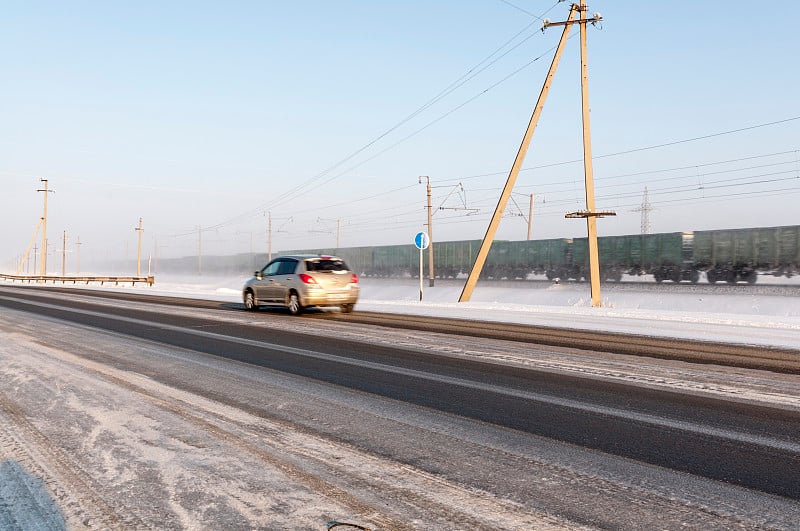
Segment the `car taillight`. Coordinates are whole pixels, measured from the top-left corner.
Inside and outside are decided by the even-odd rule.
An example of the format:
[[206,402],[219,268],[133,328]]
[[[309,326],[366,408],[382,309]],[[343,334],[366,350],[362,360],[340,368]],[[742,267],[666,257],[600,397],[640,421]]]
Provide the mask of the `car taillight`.
[[352,274],[351,281],[349,282],[358,284],[358,275],[356,274]]
[[304,273],[302,273],[298,275],[298,276],[303,283],[308,284],[317,284],[316,280],[311,276]]

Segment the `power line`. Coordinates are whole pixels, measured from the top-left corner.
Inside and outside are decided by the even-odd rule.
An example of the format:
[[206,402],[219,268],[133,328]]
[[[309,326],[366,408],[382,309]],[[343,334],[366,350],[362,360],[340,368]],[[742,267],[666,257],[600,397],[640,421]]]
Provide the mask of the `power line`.
[[[790,122],[800,120],[800,116],[758,124],[741,128],[724,131],[701,136],[678,140],[660,144],[641,147],[618,152],[594,156],[593,160],[612,157],[687,143],[746,131]],[[582,163],[583,159],[573,159],[571,160],[556,162],[524,168],[520,171],[530,171],[540,169],[544,169],[578,163]],[[508,171],[479,174],[472,176],[449,179],[443,179],[439,182],[447,182],[461,180],[467,180],[476,178],[506,175]],[[795,151],[788,151],[782,153],[790,153]]]
[[[218,228],[238,221],[270,206],[274,207],[286,201],[303,195],[308,186],[322,179],[335,169],[359,155],[396,130],[465,84],[539,33],[533,33],[501,54],[493,60],[491,59],[534,25],[529,24],[510,39],[423,105],[413,112],[366,144],[349,155],[321,172],[281,194],[258,208],[212,226],[211,228]],[[422,128],[374,156],[323,181],[320,185],[326,184],[338,178],[393,148],[448,116],[515,75],[542,57],[536,58],[495,84],[484,90],[479,94]],[[558,1],[536,18],[540,20],[546,14],[561,2]]]

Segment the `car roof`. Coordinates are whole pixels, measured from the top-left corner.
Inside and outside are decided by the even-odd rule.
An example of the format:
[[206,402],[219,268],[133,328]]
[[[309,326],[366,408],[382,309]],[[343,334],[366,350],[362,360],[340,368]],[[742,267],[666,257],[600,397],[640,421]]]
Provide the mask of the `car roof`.
[[343,259],[337,256],[327,255],[303,254],[294,254],[290,255],[283,255],[277,258],[288,258],[300,260],[317,259],[339,260],[343,261]]

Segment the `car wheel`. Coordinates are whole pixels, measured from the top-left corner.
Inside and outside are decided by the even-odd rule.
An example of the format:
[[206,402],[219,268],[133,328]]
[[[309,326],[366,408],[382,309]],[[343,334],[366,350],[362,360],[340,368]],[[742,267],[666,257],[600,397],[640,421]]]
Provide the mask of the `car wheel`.
[[346,304],[342,304],[340,307],[342,313],[352,313],[354,308],[354,304],[353,303],[350,303]]
[[245,309],[249,311],[254,311],[257,307],[253,292],[249,291],[244,294],[244,301]]
[[300,315],[303,309],[298,295],[295,291],[290,293],[287,304],[287,308],[292,315]]

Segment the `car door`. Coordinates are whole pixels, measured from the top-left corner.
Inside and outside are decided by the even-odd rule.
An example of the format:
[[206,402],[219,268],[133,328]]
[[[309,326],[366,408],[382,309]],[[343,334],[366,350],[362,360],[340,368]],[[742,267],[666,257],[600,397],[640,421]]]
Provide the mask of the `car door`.
[[271,285],[271,293],[276,302],[283,302],[287,300],[289,291],[296,281],[296,277],[295,272],[299,261],[287,258],[282,260],[274,277],[274,281]]
[[282,262],[282,259],[276,259],[266,265],[261,271],[261,278],[254,283],[254,289],[256,297],[259,302],[267,303],[275,301],[275,293],[276,293],[274,285],[276,277]]

